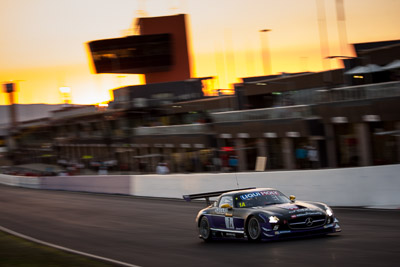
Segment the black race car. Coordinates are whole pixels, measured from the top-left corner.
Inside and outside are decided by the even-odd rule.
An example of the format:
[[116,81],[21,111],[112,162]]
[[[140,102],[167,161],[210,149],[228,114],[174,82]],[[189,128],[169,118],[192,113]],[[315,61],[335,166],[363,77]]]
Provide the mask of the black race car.
[[244,238],[250,241],[269,240],[273,240],[292,237],[301,237],[311,235],[316,235],[340,232],[341,230],[338,220],[330,207],[323,203],[304,201],[296,201],[294,196],[288,197],[276,189],[268,188],[247,188],[233,191],[224,191],[182,196],[188,201],[199,198],[205,198],[209,203],[209,198],[219,196],[215,202],[199,212],[197,216],[196,221],[199,231],[199,237],[206,241],[213,239],[224,238]]

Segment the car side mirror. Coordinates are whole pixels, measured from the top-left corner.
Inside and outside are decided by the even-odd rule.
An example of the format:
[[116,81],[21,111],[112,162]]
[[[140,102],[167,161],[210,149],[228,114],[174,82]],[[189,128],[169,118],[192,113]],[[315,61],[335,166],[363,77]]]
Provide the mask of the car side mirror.
[[291,202],[295,202],[296,197],[294,195],[290,195],[289,198],[291,201]]
[[226,203],[222,205],[221,204],[221,208],[227,208],[228,210],[232,209],[232,206],[227,203]]

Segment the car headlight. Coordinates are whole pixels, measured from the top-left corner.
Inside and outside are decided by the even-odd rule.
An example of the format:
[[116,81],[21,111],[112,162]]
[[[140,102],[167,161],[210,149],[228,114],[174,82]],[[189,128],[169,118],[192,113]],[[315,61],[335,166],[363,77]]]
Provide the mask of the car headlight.
[[326,212],[328,216],[332,216],[333,214],[333,212],[331,208],[327,206],[326,207]]
[[269,219],[269,223],[278,223],[279,222],[279,218],[275,216],[270,216]]

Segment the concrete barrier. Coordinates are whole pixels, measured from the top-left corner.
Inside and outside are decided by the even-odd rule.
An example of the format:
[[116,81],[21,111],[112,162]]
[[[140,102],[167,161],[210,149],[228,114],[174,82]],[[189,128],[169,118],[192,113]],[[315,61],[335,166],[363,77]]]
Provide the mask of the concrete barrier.
[[308,200],[324,202],[333,206],[366,206],[400,208],[400,198],[398,194],[400,187],[400,165],[387,165],[381,166],[354,168],[294,171],[235,173],[172,174],[166,175],[136,175],[82,176],[32,177],[25,177],[5,175],[0,175],[0,183],[15,186],[34,188],[117,194],[173,198],[182,198],[182,195],[196,193],[233,189],[240,187],[270,187],[275,188],[288,195],[293,194],[300,200]]
[[369,167],[334,169],[294,171],[264,172],[207,174],[149,175],[131,176],[131,195],[181,198],[183,194],[187,194],[223,190],[241,187],[273,187],[288,195],[291,194],[296,195],[297,199],[305,200],[320,201],[333,206],[351,206],[400,207],[400,198],[398,194],[400,187],[400,165],[388,165]]
[[14,176],[2,174],[0,174],[0,183],[3,184],[13,186],[19,186],[18,176]]
[[130,177],[122,175],[108,175],[110,176],[102,175],[98,175],[94,176],[68,176],[40,177],[42,189],[63,190],[71,191],[92,192],[100,193],[123,194],[129,195],[130,191]]
[[39,189],[40,187],[40,179],[37,177],[18,176],[14,176],[10,175],[0,174],[0,184],[6,184],[6,185],[22,187]]
[[212,173],[208,174],[205,173],[201,174],[180,174],[158,175],[137,175],[131,176],[131,195],[176,198],[182,198],[182,194],[187,194],[222,190],[233,189],[237,188],[235,175],[222,173],[218,174]]
[[36,177],[25,177],[19,176],[21,177],[17,177],[18,182],[18,186],[28,188],[40,189],[41,187],[41,183],[40,178]]

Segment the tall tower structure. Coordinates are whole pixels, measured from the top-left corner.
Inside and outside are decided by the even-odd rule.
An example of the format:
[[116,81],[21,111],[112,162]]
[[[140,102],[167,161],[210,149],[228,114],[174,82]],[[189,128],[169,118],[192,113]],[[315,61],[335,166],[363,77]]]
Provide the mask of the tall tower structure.
[[171,44],[172,64],[169,70],[165,71],[146,73],[145,75],[146,83],[154,83],[174,81],[185,80],[191,78],[191,72],[189,56],[188,44],[186,26],[186,14],[179,14],[179,15],[156,17],[147,17],[138,19],[138,24],[140,35],[165,34],[169,34],[171,37]]
[[177,15],[158,17],[147,17],[139,18],[137,24],[140,35],[130,35],[125,37],[92,41],[88,43],[94,64],[96,73],[110,73],[145,74],[146,84],[167,82],[187,80],[191,78],[191,66],[189,58],[189,53],[186,26],[186,15],[181,14]]

